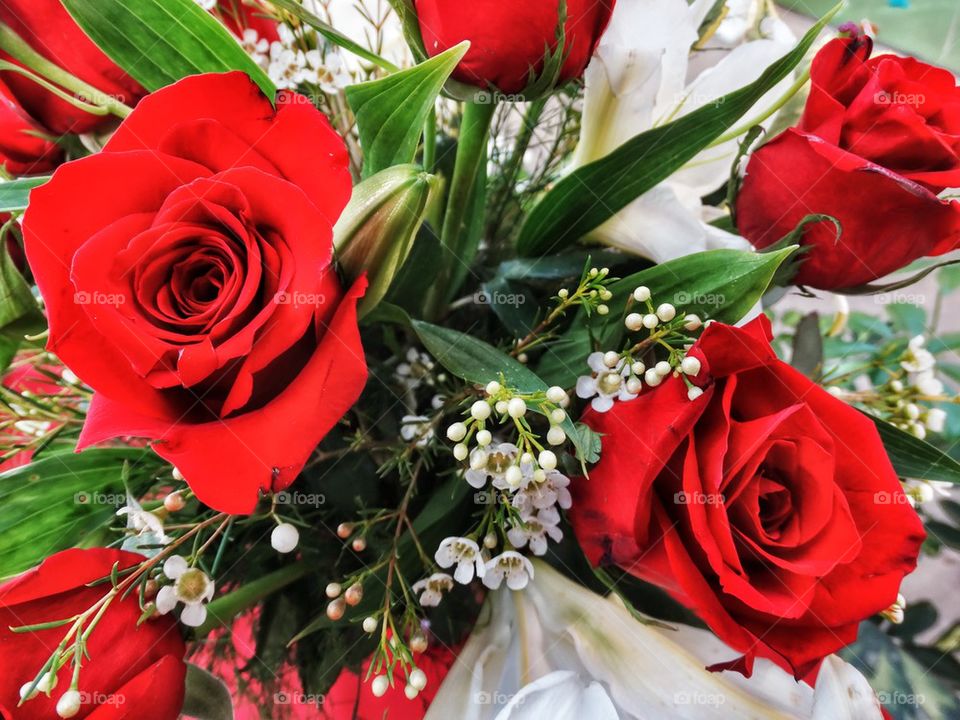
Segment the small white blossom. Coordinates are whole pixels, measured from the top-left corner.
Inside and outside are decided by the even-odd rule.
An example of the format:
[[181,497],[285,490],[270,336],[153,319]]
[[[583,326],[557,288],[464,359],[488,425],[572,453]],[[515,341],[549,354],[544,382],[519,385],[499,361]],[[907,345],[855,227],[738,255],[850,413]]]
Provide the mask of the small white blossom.
[[505,578],[509,589],[517,591],[522,590],[534,576],[534,569],[532,564],[526,557],[515,551],[506,551],[486,563],[486,572],[483,578],[483,582],[486,587],[495,590],[499,588]]
[[410,443],[416,441],[416,447],[423,447],[429,443],[434,437],[434,432],[433,425],[429,417],[421,416],[405,415],[401,420],[400,435],[405,442]]
[[242,37],[240,39],[240,44],[246,54],[253,59],[256,64],[266,71],[269,67],[270,61],[269,55],[270,47],[270,42],[265,38],[260,38],[257,31],[252,28],[248,28],[243,31]]
[[911,378],[911,383],[921,394],[929,396],[939,396],[943,394],[944,390],[944,384],[935,375],[932,369],[915,374]]
[[159,590],[155,602],[159,614],[166,614],[172,611],[178,603],[183,603],[184,607],[180,617],[181,622],[190,627],[198,627],[204,623],[207,615],[205,603],[212,599],[214,592],[214,582],[201,569],[190,567],[184,557],[173,555],[164,562],[163,569],[164,575],[175,582],[171,585],[166,585]]
[[443,573],[434,573],[429,577],[416,582],[412,587],[413,592],[420,592],[419,601],[422,607],[435,607],[439,605],[442,599],[444,592],[448,592],[453,588],[454,584],[453,578],[449,574]]
[[932,408],[927,413],[925,419],[925,423],[928,430],[936,433],[940,433],[944,432],[947,415],[945,411],[939,408]]
[[[487,484],[488,480],[492,480],[494,487],[504,490],[511,486],[507,481],[507,474],[510,468],[516,466],[519,454],[518,446],[508,443],[501,443],[494,446],[489,446],[484,450],[474,452],[471,457],[471,468],[465,472],[465,478],[469,485],[476,489],[482,489]],[[521,472],[526,475],[532,472],[532,467],[528,464],[521,463],[520,468]]]
[[508,540],[516,548],[522,548],[528,544],[534,555],[541,556],[546,554],[548,547],[548,536],[556,542],[561,542],[563,535],[559,527],[560,519],[560,514],[554,507],[541,510],[535,515],[531,515],[521,518],[523,524],[515,524],[507,533]]
[[433,385],[433,372],[435,364],[430,356],[411,347],[406,354],[406,361],[399,364],[396,369],[396,376],[401,383],[406,386],[408,390],[415,390],[422,384]]
[[457,537],[448,537],[441,542],[435,554],[435,560],[441,568],[446,569],[456,565],[454,577],[460,584],[469,584],[474,579],[474,573],[478,577],[483,578],[485,571],[484,563],[477,543],[467,538]]
[[523,514],[530,514],[537,510],[542,510],[558,505],[563,509],[569,509],[572,505],[572,497],[569,491],[570,479],[558,472],[554,471],[546,473],[544,479],[540,480],[533,475],[520,491],[513,497],[512,504]]
[[900,364],[906,370],[911,373],[924,373],[933,369],[936,363],[933,355],[924,347],[925,339],[921,336],[917,336],[910,340],[906,354]]
[[590,355],[587,360],[588,365],[593,372],[591,376],[582,376],[577,380],[576,391],[577,396],[583,399],[593,398],[591,405],[596,412],[606,412],[612,408],[615,398],[624,401],[632,400],[638,396],[634,393],[630,393],[626,385],[626,380],[630,375],[630,365],[623,359],[613,368],[607,366],[604,361],[604,352],[595,352]]

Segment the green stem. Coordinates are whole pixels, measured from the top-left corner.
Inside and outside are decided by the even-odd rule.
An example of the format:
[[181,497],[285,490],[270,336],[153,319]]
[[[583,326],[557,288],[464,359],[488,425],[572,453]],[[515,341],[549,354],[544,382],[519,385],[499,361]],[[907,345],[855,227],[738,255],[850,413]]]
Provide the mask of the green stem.
[[431,304],[431,310],[435,316],[451,294],[456,291],[456,279],[462,276],[461,268],[469,268],[477,252],[477,244],[471,237],[469,231],[470,220],[469,211],[477,177],[487,158],[488,135],[497,105],[493,102],[482,104],[467,102],[464,108],[453,176],[451,180],[441,237],[444,252],[438,280],[436,284]]
[[0,48],[28,68],[61,87],[121,118],[127,117],[132,111],[130,107],[77,78],[35,51],[5,24],[0,23]]
[[523,161],[534,135],[535,130],[546,107],[547,99],[543,98],[531,102],[523,118],[523,124],[510,155],[501,175],[499,187],[495,204],[495,210],[488,237],[495,238],[499,236],[499,232],[507,206],[514,192],[522,167]]
[[757,117],[717,138],[707,148],[712,148],[733,140],[748,132],[751,128],[761,124],[772,116],[790,101],[806,84],[810,78],[809,66],[798,78],[792,86],[769,108]]
[[433,173],[436,161],[437,135],[437,121],[436,110],[434,107],[428,115],[424,130],[423,157],[423,170],[429,173]]
[[301,560],[263,577],[245,584],[236,590],[207,604],[207,619],[195,632],[196,637],[202,637],[214,630],[225,626],[239,614],[255,605],[265,598],[300,579],[308,573],[308,567],[305,561]]

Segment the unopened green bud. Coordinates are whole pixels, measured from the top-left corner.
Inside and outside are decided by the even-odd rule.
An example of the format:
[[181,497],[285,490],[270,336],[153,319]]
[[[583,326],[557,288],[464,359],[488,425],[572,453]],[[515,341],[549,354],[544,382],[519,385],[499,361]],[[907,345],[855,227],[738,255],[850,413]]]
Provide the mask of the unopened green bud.
[[369,287],[359,307],[360,316],[366,315],[382,300],[409,254],[419,230],[426,216],[432,194],[437,185],[437,179],[414,165],[401,165],[387,169],[368,178],[355,187],[352,198],[334,229],[334,239],[337,258],[352,280],[366,272],[369,282]]

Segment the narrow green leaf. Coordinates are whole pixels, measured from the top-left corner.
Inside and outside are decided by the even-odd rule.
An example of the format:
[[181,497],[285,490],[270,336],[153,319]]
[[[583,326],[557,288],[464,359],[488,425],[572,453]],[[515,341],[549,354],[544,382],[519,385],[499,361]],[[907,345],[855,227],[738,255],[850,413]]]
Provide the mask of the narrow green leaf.
[[189,75],[241,70],[247,73],[269,98],[275,97],[276,88],[264,71],[251,59],[227,29],[193,0],[60,0],[84,31],[112,60],[149,91],[154,91]]
[[233,720],[234,716],[231,694],[223,682],[207,671],[189,662],[185,680],[185,692],[183,712],[190,717],[200,720]]
[[601,225],[642,195],[670,176],[731,127],[800,63],[838,6],[811,28],[795,48],[765,70],[758,80],[672,122],[636,136],[605,157],[570,174],[556,185],[529,214],[518,239],[518,249],[521,255],[534,256],[550,253],[570,245]]
[[363,177],[368,177],[393,165],[413,163],[425,122],[448,78],[469,48],[469,43],[465,42],[415,67],[392,74],[380,79],[351,86],[346,89],[346,96],[355,115],[364,155]]
[[0,183],[0,212],[14,212],[26,209],[30,191],[34,188],[44,184],[49,180],[49,175],[37,177],[23,178],[6,182]]
[[61,452],[47,456],[35,462],[0,474],[0,577],[11,575],[33,566],[52,553],[81,544],[95,536],[99,530],[114,519],[116,511],[125,504],[126,491],[120,478],[125,460],[131,463],[131,490],[145,489],[160,463],[150,449],[104,449],[94,448],[80,454]]
[[[601,319],[603,324],[592,331],[603,350],[619,349],[625,335],[622,318],[626,304],[633,290],[640,285],[650,287],[655,303],[668,302],[684,311],[698,314],[701,318],[733,323],[743,318],[766,292],[777,270],[795,252],[795,246],[771,253],[757,253],[731,250],[715,250],[694,254],[652,267],[618,281],[609,287],[614,297],[608,302],[609,314]],[[538,375],[551,383],[570,388],[579,376],[586,373],[586,358],[594,349],[587,316],[581,312],[575,318],[570,328],[547,352],[537,368]]]
[[880,419],[868,415],[875,423],[886,450],[895,469],[900,477],[927,480],[949,482],[960,485],[960,463],[928,443],[909,434]]

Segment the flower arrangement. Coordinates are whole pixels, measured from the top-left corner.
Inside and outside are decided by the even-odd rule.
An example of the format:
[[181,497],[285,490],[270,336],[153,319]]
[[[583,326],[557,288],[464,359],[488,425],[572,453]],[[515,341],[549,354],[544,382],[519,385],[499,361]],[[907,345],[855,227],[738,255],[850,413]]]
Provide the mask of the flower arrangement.
[[[8,0],[0,6],[0,212],[0,578],[0,715],[6,718],[476,718],[801,718],[814,720],[959,717],[956,629],[930,637],[941,607],[906,600],[911,572],[958,546],[956,369],[957,339],[937,327],[958,280],[950,252],[960,247],[960,89],[951,73],[913,58],[874,52],[871,26],[829,24],[837,8],[798,38],[769,2],[686,0],[475,0]],[[796,309],[809,299],[827,300],[832,318]],[[869,296],[887,318],[850,308]]]

